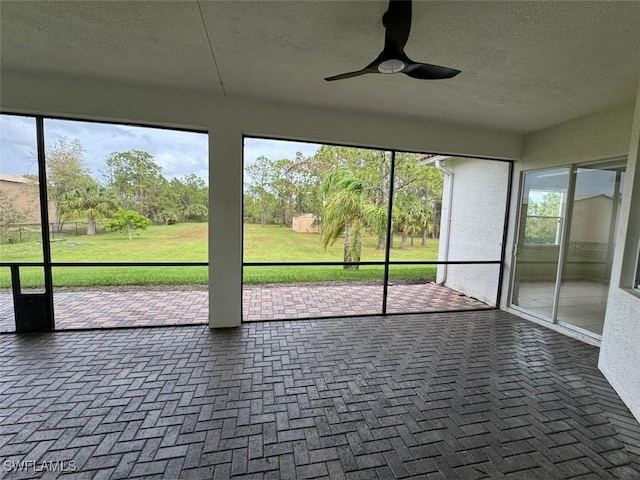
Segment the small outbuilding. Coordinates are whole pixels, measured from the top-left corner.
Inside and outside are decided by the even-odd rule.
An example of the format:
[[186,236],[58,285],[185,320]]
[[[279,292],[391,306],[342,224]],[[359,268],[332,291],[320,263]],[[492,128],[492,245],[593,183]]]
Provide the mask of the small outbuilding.
[[318,217],[311,213],[301,213],[293,216],[292,221],[292,230],[299,233],[319,233],[320,230],[319,225]]

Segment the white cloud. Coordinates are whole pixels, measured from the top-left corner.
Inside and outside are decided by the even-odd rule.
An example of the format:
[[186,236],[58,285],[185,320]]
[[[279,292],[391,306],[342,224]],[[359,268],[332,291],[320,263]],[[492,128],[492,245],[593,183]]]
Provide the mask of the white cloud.
[[36,123],[34,118],[2,114],[0,117],[0,173],[6,173],[18,175],[31,174],[37,173],[37,168],[36,153],[37,149],[36,128]]
[[316,153],[320,146],[319,144],[291,141],[252,138],[246,137],[244,141],[244,167],[251,165],[258,157],[263,156],[273,160],[289,159],[294,161],[297,152],[301,152],[305,156],[311,156]]
[[[96,178],[100,178],[106,166],[105,161],[113,152],[122,152],[134,149],[142,150],[151,154],[159,165],[163,167],[163,173],[169,180],[175,177],[194,173],[208,180],[208,139],[206,134],[154,128],[102,123],[84,122],[68,120],[46,119],[44,123],[45,133],[45,145],[51,145],[61,138],[65,138],[70,141],[77,139],[85,149],[84,162]],[[35,160],[36,142],[35,120],[32,118],[2,114],[0,118],[0,172],[20,175],[37,172],[37,165]]]
[[85,161],[89,169],[98,177],[105,168],[105,161],[112,153],[128,151],[135,149],[145,151],[153,156],[157,164],[163,167],[163,174],[170,180],[175,177],[195,173],[206,180],[208,176],[208,139],[207,134],[145,127],[60,120],[45,120],[45,132],[47,143],[53,142],[62,136],[71,139],[77,138],[85,148]]
[[[163,173],[168,180],[190,174],[196,174],[208,182],[208,139],[207,134],[155,128],[70,120],[45,119],[45,145],[51,145],[60,138],[65,138],[70,141],[78,139],[85,149],[84,162],[96,178],[101,178],[106,166],[105,161],[111,153],[136,149],[148,152],[163,169]],[[0,118],[0,173],[21,174],[38,172],[35,159],[36,143],[35,118],[2,114]],[[244,145],[244,166],[251,165],[260,155],[274,160],[285,159],[295,159],[296,153],[300,152],[306,156],[312,156],[321,146],[317,144],[302,142],[246,138]]]

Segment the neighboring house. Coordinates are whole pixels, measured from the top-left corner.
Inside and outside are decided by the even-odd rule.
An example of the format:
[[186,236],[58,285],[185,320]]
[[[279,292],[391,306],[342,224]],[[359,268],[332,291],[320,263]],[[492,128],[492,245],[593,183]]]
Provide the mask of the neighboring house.
[[317,216],[311,213],[305,213],[301,214],[293,215],[292,222],[292,230],[299,233],[319,233],[320,230]]
[[599,244],[605,244],[609,242],[611,231],[611,213],[613,209],[613,200],[610,196],[602,194],[586,196],[581,198],[577,197],[573,207],[572,219],[571,242],[581,242]]
[[4,193],[9,200],[13,202],[14,208],[25,217],[25,223],[40,223],[39,198],[38,182],[34,181],[21,176],[6,174],[0,174],[0,192]]

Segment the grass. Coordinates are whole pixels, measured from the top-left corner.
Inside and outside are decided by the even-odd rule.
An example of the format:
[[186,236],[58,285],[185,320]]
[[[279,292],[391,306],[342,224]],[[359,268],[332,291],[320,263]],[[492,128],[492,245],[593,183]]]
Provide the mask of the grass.
[[[84,235],[55,239],[51,245],[52,262],[206,262],[208,257],[208,224],[180,224],[168,226],[153,226],[131,240],[118,233],[101,233],[92,237]],[[321,245],[318,234],[295,233],[291,229],[274,226],[245,225],[244,261],[250,262],[342,262],[342,244],[338,242],[325,250]],[[208,280],[208,268],[198,266],[162,267],[53,267],[54,286],[78,286],[206,284]],[[245,267],[244,272],[244,283],[304,282],[338,280],[382,281],[383,270],[382,266],[361,266],[359,270],[346,270],[337,266],[307,267]],[[38,241],[0,245],[0,262],[42,262],[42,246]],[[392,261],[437,259],[438,241],[429,239],[424,247],[420,245],[420,239],[416,237],[416,244],[403,250],[392,248],[390,257]],[[435,276],[436,266],[390,266],[390,279],[429,279]],[[364,241],[361,261],[384,261],[384,251],[376,251],[376,239],[369,235]],[[21,267],[21,280],[24,287],[43,285],[42,269]],[[0,288],[10,287],[9,268],[0,268]],[[400,245],[400,237],[393,239],[396,246]]]
[[[203,223],[153,226],[146,231],[142,231],[131,240],[117,232],[100,233],[94,236],[81,235],[55,239],[51,243],[51,257],[53,262],[142,262],[147,261],[206,262],[208,258],[207,225]],[[15,262],[42,261],[42,245],[38,242],[0,245],[0,261]]]
[[[379,282],[383,281],[384,270],[382,266],[362,266],[357,270],[346,270],[341,267],[308,267],[245,267],[243,276],[244,282],[248,284],[269,283],[321,282],[326,281],[356,281]],[[393,280],[432,280],[436,274],[436,266],[430,265],[422,266],[391,266],[389,278]]]

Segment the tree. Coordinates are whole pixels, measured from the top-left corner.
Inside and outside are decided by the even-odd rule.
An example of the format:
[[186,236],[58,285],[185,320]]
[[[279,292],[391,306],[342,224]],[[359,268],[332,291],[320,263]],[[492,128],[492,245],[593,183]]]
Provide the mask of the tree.
[[58,232],[62,230],[64,223],[60,210],[60,205],[64,196],[69,192],[78,189],[94,181],[83,160],[84,148],[78,140],[70,141],[63,137],[58,139],[46,152],[47,186],[48,201],[55,206],[55,218],[54,229]]
[[[385,210],[368,201],[365,194],[366,192],[362,181],[347,170],[338,170],[328,174],[322,187],[327,199],[322,211],[321,240],[322,244],[325,249],[334,243],[340,236],[344,236],[343,262],[359,262],[361,257],[363,230],[368,226],[380,223],[386,214]],[[359,265],[345,265],[344,269],[358,269]]]
[[21,226],[19,225],[26,221],[26,217],[24,213],[20,212],[15,205],[12,199],[4,192],[0,190],[0,243],[14,243],[19,241],[20,230]]
[[[298,151],[294,160],[284,159],[273,161],[266,159],[261,167],[266,171],[256,172],[253,165],[249,167],[247,172],[248,186],[245,192],[245,221],[254,216],[256,207],[264,205],[266,200],[268,209],[266,213],[267,221],[276,223],[283,226],[291,226],[293,215],[303,213],[313,213],[320,216],[322,205],[322,196],[320,192],[322,177],[317,163],[305,157]],[[255,182],[255,173],[259,173],[260,182]]]
[[243,197],[243,223],[250,224],[257,224],[261,223],[262,215],[262,208],[255,197],[249,193],[250,191],[245,190]]
[[105,174],[108,186],[114,189],[125,207],[136,211],[143,216],[154,218],[161,209],[158,202],[163,186],[166,181],[162,174],[162,168],[155,163],[153,156],[147,152],[134,149],[126,152],[112,153],[106,161],[107,169]]
[[298,151],[295,160],[291,166],[292,179],[294,192],[293,205],[294,212],[298,214],[305,213],[312,213],[318,216],[321,214],[322,204],[322,172],[312,160],[307,159]]
[[172,225],[178,223],[179,219],[179,215],[175,212],[171,210],[162,210],[158,215],[158,220],[163,223],[167,225]]
[[274,207],[275,201],[275,197],[272,192],[271,185],[273,165],[272,161],[262,156],[257,158],[255,162],[245,168],[246,190],[244,194],[254,198],[255,205],[259,207],[259,215],[261,227],[265,227],[269,220],[270,213]]
[[291,226],[296,192],[295,188],[294,169],[293,171],[294,162],[287,159],[282,159],[272,163],[272,168],[270,181],[271,189],[276,201],[276,207],[278,214],[278,218],[277,222],[282,226]]
[[185,218],[189,221],[200,222],[206,221],[208,217],[208,208],[201,204],[194,204],[189,206],[185,209],[184,214]]
[[94,182],[81,188],[66,193],[61,200],[60,205],[60,213],[63,219],[68,219],[79,216],[85,216],[87,221],[87,235],[92,236],[96,234],[97,220],[107,217],[117,209],[118,202],[111,192],[104,187]]
[[105,223],[105,228],[114,231],[119,231],[127,234],[129,239],[132,240],[132,232],[138,230],[145,230],[152,224],[151,220],[131,210],[127,210],[119,209],[114,216],[114,217]]
[[414,235],[422,231],[426,231],[430,216],[430,208],[421,198],[406,192],[403,192],[396,196],[393,215],[394,227],[402,233],[402,237],[400,249],[406,249],[408,237],[409,238],[413,246]]
[[208,214],[208,187],[203,179],[194,174],[190,174],[180,178],[175,178],[163,185],[162,190],[158,204],[161,208],[157,218],[161,220],[167,216],[162,214],[165,210],[177,215],[180,219],[190,221],[206,221]]
[[178,192],[179,200],[185,209],[193,205],[201,205],[208,208],[209,204],[209,195],[208,186],[202,178],[194,174],[190,174],[180,178],[173,179],[171,183],[179,187]]
[[[275,223],[289,227],[293,215],[297,213],[311,213],[321,218],[328,199],[328,191],[321,188],[329,176],[348,173],[362,183],[361,200],[368,213],[362,227],[368,232],[378,237],[377,249],[384,249],[386,242],[387,223],[386,212],[390,201],[391,151],[324,145],[313,156],[306,158],[298,153],[295,160],[285,159],[274,161],[262,156],[245,169],[244,218],[245,223]],[[412,245],[414,235],[422,232],[422,241],[424,246],[429,230],[435,237],[439,221],[443,179],[443,174],[433,167],[417,165],[424,155],[398,152],[396,156],[394,193],[396,197],[405,196],[407,200],[406,205],[411,207],[411,212],[400,212],[404,202],[396,202],[393,214],[395,219],[404,218],[412,224],[406,224],[405,239],[411,238]]]
[[539,203],[534,201],[529,202],[527,208],[527,218],[525,236],[525,243],[538,244],[557,245],[559,237],[560,220],[562,205],[562,197],[560,193],[556,192],[549,192],[542,197]]
[[[418,165],[419,161],[424,159],[425,155],[420,155],[408,153],[397,153],[395,174],[396,178],[394,189],[396,196],[394,203],[394,219],[398,214],[397,209],[409,208],[412,212],[402,212],[401,216],[403,216],[415,225],[407,233],[410,237],[413,245],[413,236],[417,233],[422,233],[422,246],[426,245],[426,240],[429,229],[434,238],[438,237],[443,187],[444,174],[432,166]],[[417,225],[420,229],[416,230]]]
[[[383,210],[387,208],[390,192],[390,164],[391,157],[390,152],[385,151],[348,147],[323,145],[315,155],[315,161],[323,166],[324,173],[339,170],[349,171],[363,183],[363,193],[367,202],[376,207]],[[370,230],[378,237],[378,249],[384,249],[386,234],[386,218],[379,217],[379,221],[372,222],[369,226]]]

